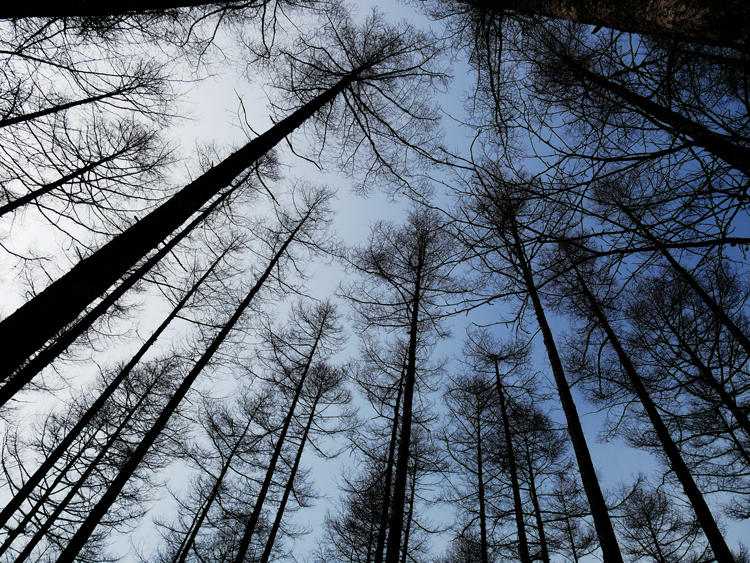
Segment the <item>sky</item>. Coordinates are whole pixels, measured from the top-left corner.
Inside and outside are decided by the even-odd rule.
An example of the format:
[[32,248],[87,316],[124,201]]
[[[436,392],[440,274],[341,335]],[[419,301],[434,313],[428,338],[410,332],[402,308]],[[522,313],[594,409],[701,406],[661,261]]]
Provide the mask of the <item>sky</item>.
[[[244,101],[248,122],[259,132],[270,125],[267,108],[267,91],[260,80],[252,82],[238,70],[236,64],[228,63],[214,69],[214,74],[187,88],[183,109],[190,117],[168,132],[185,160],[176,167],[175,178],[184,176],[186,170],[195,171],[190,158],[197,146],[212,143],[224,151],[244,143],[245,135],[240,125],[239,98]],[[366,198],[353,193],[352,186],[358,182],[355,178],[348,178],[333,169],[319,171],[285,151],[282,158],[284,178],[278,183],[281,187],[297,178],[330,185],[337,189],[336,214],[333,227],[339,238],[348,245],[360,244],[367,237],[370,225],[381,218],[397,221],[403,218],[409,203],[401,200],[393,201],[382,193],[372,193]],[[651,456],[628,447],[620,441],[605,443],[598,439],[604,415],[595,411],[579,393],[575,395],[592,455],[604,489],[616,490],[622,483],[632,482],[635,474],[652,472],[656,466]],[[321,497],[314,507],[296,512],[294,520],[310,528],[313,532],[297,540],[293,552],[298,561],[307,561],[320,540],[326,512],[335,510],[341,473],[352,462],[345,454],[333,461],[324,461],[306,454],[303,464],[311,468],[312,480]],[[456,362],[467,327],[473,324],[489,324],[508,315],[513,308],[500,302],[468,315],[450,320],[452,336],[437,344],[434,357],[449,359],[448,371],[456,369]],[[460,118],[464,117],[461,97],[474,86],[471,71],[457,58],[449,65],[453,76],[448,92],[440,95],[444,111]],[[326,262],[313,265],[307,289],[311,295],[321,299],[337,292],[343,277],[342,267]],[[392,20],[407,19],[418,25],[429,25],[426,19],[418,13],[413,5],[406,6],[392,1],[373,3]],[[458,126],[454,120],[444,119],[443,126],[451,145],[459,149],[471,142],[474,133]],[[156,540],[152,526],[147,522],[135,534],[135,543],[147,550]],[[142,331],[163,314],[163,309],[147,303],[142,309]],[[536,367],[549,381],[544,351],[537,337],[533,356]],[[454,518],[451,507],[438,505],[430,509],[429,516],[434,520],[449,522]],[[561,337],[571,332],[566,319],[552,315],[553,331]],[[4,311],[11,311],[21,300],[20,281],[18,288],[1,303]],[[162,516],[169,513],[170,505],[166,494],[155,501],[155,514]],[[228,37],[220,35],[217,39],[231,57],[239,56]],[[449,535],[445,534],[434,539],[434,551],[436,555],[444,550]],[[120,537],[115,542],[115,550],[131,551],[131,538]],[[740,538],[750,532],[738,524],[730,524],[731,537]],[[358,343],[355,336],[350,336],[344,355],[356,355]],[[124,346],[111,351],[112,357],[120,358],[127,355],[129,348]],[[369,2],[359,2],[359,14],[367,14]],[[123,557],[124,562],[137,561],[132,552]],[[172,483],[179,488],[180,479],[173,476]],[[558,421],[563,419],[559,410],[553,410]],[[439,406],[440,397],[436,396],[432,401]]]

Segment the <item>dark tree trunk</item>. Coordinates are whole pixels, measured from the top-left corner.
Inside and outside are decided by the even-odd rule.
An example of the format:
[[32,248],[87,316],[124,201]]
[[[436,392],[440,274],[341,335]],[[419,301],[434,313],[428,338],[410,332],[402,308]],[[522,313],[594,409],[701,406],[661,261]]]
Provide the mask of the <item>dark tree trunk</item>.
[[58,188],[106,163],[114,160],[126,152],[129,147],[125,147],[111,154],[89,163],[52,182],[43,185],[38,188],[0,206],[0,217],[12,212],[21,207],[34,201]]
[[477,469],[479,506],[480,536],[481,563],[489,563],[486,514],[484,473],[482,445],[481,422],[478,415],[477,420]]
[[255,163],[287,136],[354,82],[361,70],[355,70],[340,79],[336,84],[247,144],[179,191],[166,202],[110,241],[90,256],[82,260],[68,272],[0,323],[0,342],[4,343],[3,374],[11,373],[102,294],[140,260],[159,245],[173,232],[246,169]]
[[285,488],[281,501],[277,509],[277,513],[268,537],[266,543],[261,559],[261,563],[268,563],[271,553],[283,516],[288,499],[294,487],[294,482],[301,460],[303,452],[315,414],[320,395],[317,395],[312,405],[295,457]]
[[389,526],[385,563],[398,563],[403,526],[411,433],[413,399],[416,375],[416,358],[419,324],[419,310],[421,297],[422,271],[425,258],[424,249],[420,248],[416,271],[415,288],[411,306],[411,313],[407,362],[404,386],[402,421],[394,486],[394,491]]
[[0,407],[8,401],[40,372],[60,355],[94,324],[94,322],[112,306],[163,258],[188,236],[193,229],[210,215],[222,202],[227,200],[236,187],[216,198],[213,202],[182,230],[165,244],[153,255],[131,273],[88,312],[83,315],[76,323],[70,326],[17,371],[11,375],[5,370],[5,366],[0,367],[0,380],[10,375],[10,380],[0,388]]
[[133,15],[145,13],[149,14],[166,12],[177,9],[205,6],[227,7],[227,9],[240,9],[246,6],[261,6],[268,3],[269,0],[115,0],[108,2],[100,2],[89,0],[73,0],[63,4],[39,2],[35,0],[29,3],[4,6],[0,11],[0,19],[12,19],[36,17],[99,17]]
[[238,552],[234,560],[235,563],[243,563],[247,553],[269,489],[271,485],[276,465],[280,456],[298,402],[308,373],[313,361],[315,353],[323,334],[324,324],[322,322],[301,374],[288,411],[283,423],[279,437],[276,443],[260,490],[256,499],[254,507],[246,526],[242,537],[239,543]]
[[712,0],[624,0],[617,1],[597,0],[459,0],[460,3],[472,4],[480,8],[500,13],[506,10],[570,21],[645,35],[691,43],[721,46],[747,51],[750,46],[750,11],[747,3],[741,0],[718,1]]
[[672,134],[690,139],[695,145],[699,146],[728,163],[732,167],[750,177],[750,148],[734,142],[730,136],[712,131],[702,124],[682,115],[675,111],[639,94],[623,85],[619,84],[600,74],[589,69],[568,55],[560,54],[560,58],[572,71],[591,84],[618,97],[627,105],[656,125]]
[[307,215],[294,229],[271,260],[268,266],[240,304],[231,317],[218,333],[206,350],[190,371],[169,401],[158,418],[135,449],[89,515],[58,558],[58,563],[72,563],[101,519],[106,513],[153,444],[156,440],[200,373],[206,366],[263,285],[309,215]]
[[501,382],[497,360],[496,358],[494,362],[497,389],[500,403],[503,429],[507,452],[509,469],[510,473],[513,496],[515,517],[518,539],[519,560],[523,563],[531,563],[525,526],[523,509],[515,454],[509,420],[507,410],[506,400],[504,390]]
[[543,563],[550,563],[549,553],[542,515],[537,491],[532,462],[531,454],[527,443],[526,447],[527,467],[529,478],[529,485],[530,495],[534,511],[535,518],[538,531],[540,546],[540,555]]
[[121,433],[129,423],[158,380],[154,378],[142,395],[113,433],[107,440],[95,457],[87,466],[63,499],[59,502],[55,508],[15,560],[15,563],[20,563],[30,556],[34,548],[42,539],[83,485],[88,478],[98,467],[101,462],[118,439]]
[[640,401],[661,443],[670,465],[681,484],[685,493],[693,508],[697,519],[707,538],[716,559],[719,563],[734,563],[734,558],[724,539],[702,494],[696,484],[677,446],[673,440],[656,406],[608,320],[598,300],[590,290],[582,277],[578,275],[578,283],[600,327],[604,330],[610,343],[615,350],[632,389]]
[[401,401],[404,382],[406,365],[404,365],[399,383],[392,424],[388,455],[384,477],[384,491],[380,517],[374,563],[382,563],[387,531],[388,519],[391,497],[391,488],[392,484],[396,445],[398,437],[398,431]]
[[515,225],[512,233],[515,243],[515,251],[524,282],[532,302],[535,313],[544,341],[561,404],[566,420],[568,433],[572,443],[583,485],[589,504],[604,560],[610,563],[623,563],[622,557],[596,473],[590,454],[575,403],[570,390],[552,332],[547,320],[541,300],[534,282],[533,275]]
[[8,534],[4,542],[0,548],[0,557],[4,554],[20,534],[24,532],[29,523],[33,520],[40,508],[50,499],[56,488],[62,481],[84,452],[93,443],[96,433],[92,433],[86,441],[86,442],[72,458],[64,464],[50,485],[48,485],[44,491],[30,508],[24,515],[21,521],[13,528],[8,528]]
[[401,563],[406,563],[408,554],[408,550],[411,528],[413,517],[415,497],[417,473],[417,460],[415,459],[412,471],[410,491],[409,502],[409,509],[407,515],[404,535],[404,539],[401,554]]
[[[132,88],[118,88],[110,92],[107,92],[97,95],[70,101],[52,106],[36,111],[28,113],[0,119],[0,128],[11,126],[20,123],[33,120],[48,115],[60,112],[75,107],[91,103],[118,96]],[[4,212],[0,207],[0,215]]]
[[188,555],[195,541],[204,521],[207,516],[214,501],[217,497],[224,479],[230,468],[235,455],[241,445],[253,421],[254,414],[249,416],[247,423],[240,437],[225,460],[213,486],[206,500],[193,519],[186,535],[178,549],[177,553],[173,559],[173,563],[185,563]]
[[213,271],[216,266],[226,253],[226,250],[215,261],[183,297],[149,338],[109,384],[85,412],[81,418],[48,456],[40,466],[29,478],[3,509],[0,513],[0,528],[6,525],[8,520],[35,488],[54,465],[69,448],[85,427],[90,424],[100,410],[120,385],[129,375],[135,367],[171,322],[179,313],[198,288]]

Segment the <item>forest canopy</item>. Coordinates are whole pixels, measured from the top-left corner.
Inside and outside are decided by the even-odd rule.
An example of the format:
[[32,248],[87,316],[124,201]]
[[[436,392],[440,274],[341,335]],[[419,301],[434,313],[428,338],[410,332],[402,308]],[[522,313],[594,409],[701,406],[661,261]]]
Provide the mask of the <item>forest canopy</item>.
[[33,0],[0,8],[0,433],[0,561],[196,562],[338,561],[355,563],[628,562],[747,562],[750,531],[750,353],[748,255],[750,245],[750,6],[738,1],[677,0],[661,2],[423,0],[372,6],[333,0],[122,0],[49,4]]

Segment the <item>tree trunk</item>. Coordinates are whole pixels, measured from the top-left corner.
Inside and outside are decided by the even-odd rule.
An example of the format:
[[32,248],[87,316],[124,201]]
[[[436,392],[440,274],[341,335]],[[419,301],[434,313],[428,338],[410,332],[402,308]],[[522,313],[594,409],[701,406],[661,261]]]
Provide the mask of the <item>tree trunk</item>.
[[311,408],[310,413],[300,441],[287,483],[280,503],[277,509],[277,513],[268,537],[261,559],[261,563],[268,563],[275,540],[275,538],[278,532],[289,496],[294,487],[294,482],[299,466],[303,452],[314,417],[318,402],[320,398],[320,393],[315,398]]
[[494,363],[497,389],[500,403],[504,437],[506,445],[513,497],[516,524],[518,539],[519,560],[523,563],[531,563],[531,559],[528,546],[528,542],[525,527],[524,516],[516,461],[507,409],[506,400],[504,390],[501,382],[497,360],[495,358]]
[[659,413],[657,408],[604,313],[598,300],[589,289],[582,277],[578,274],[578,282],[585,297],[600,326],[605,332],[610,343],[616,352],[633,390],[643,406],[668,458],[670,466],[679,480],[688,499],[694,510],[697,519],[707,538],[716,559],[719,563],[734,563],[734,558],[723,537],[703,496],[700,491]]
[[3,6],[0,10],[0,19],[13,19],[37,17],[99,17],[133,15],[146,13],[150,14],[170,11],[176,9],[206,6],[225,7],[229,9],[240,9],[247,6],[253,7],[266,5],[269,0],[114,0],[107,2],[99,2],[88,0],[72,0],[63,4],[47,3],[34,0],[28,3]]
[[417,461],[415,458],[412,473],[409,501],[409,510],[407,516],[403,544],[401,552],[401,563],[406,563],[407,559],[410,534],[413,517],[415,497],[417,473]]
[[[112,91],[55,105],[36,111],[11,117],[0,119],[0,128],[6,127],[63,111],[75,107],[99,101],[120,95],[129,90],[134,90],[134,88],[118,88]],[[0,208],[0,215],[5,212]]]
[[124,381],[170,323],[176,317],[198,288],[213,271],[216,266],[228,251],[224,251],[182,298],[151,336],[140,348],[85,412],[81,418],[48,456],[39,467],[6,505],[0,513],[0,528],[4,527],[11,516],[16,511],[54,465],[69,448],[85,427],[90,424],[99,411],[120,385]]
[[[219,474],[206,500],[203,505],[196,514],[186,535],[178,549],[177,553],[173,559],[173,563],[185,563],[188,555],[193,545],[203,523],[208,514],[213,503],[217,497],[222,484],[225,477],[231,467],[231,463],[237,451],[241,445],[254,419],[257,408],[248,418],[247,423],[240,437],[223,464]],[[255,441],[253,445],[258,443],[262,438],[262,436]]]
[[532,463],[531,453],[527,442],[526,447],[527,467],[529,475],[529,481],[530,495],[534,511],[535,518],[539,536],[541,561],[544,563],[550,563],[549,551],[548,549],[546,535],[537,492]]
[[30,508],[23,516],[22,520],[13,528],[7,527],[8,534],[4,542],[0,548],[0,557],[4,554],[16,539],[26,528],[40,509],[54,493],[56,488],[88,447],[93,443],[96,433],[92,433],[73,458],[66,463],[64,465],[57,474],[51,484],[47,486],[44,491]]
[[421,297],[422,271],[425,258],[424,249],[420,247],[416,271],[415,288],[411,306],[411,313],[406,375],[405,373],[402,420],[394,487],[394,492],[390,518],[385,563],[398,563],[402,533],[406,491],[411,433],[413,398],[416,375],[416,358],[419,322],[419,309]]
[[221,203],[227,199],[236,188],[232,188],[216,199],[187,226],[165,244],[152,256],[132,272],[116,287],[103,298],[99,303],[86,313],[74,324],[70,326],[17,371],[11,375],[4,365],[0,367],[0,380],[10,376],[10,380],[0,388],[0,406],[4,405],[10,399],[25,385],[29,383],[33,378],[61,354],[93,325],[95,321],[113,305],[180,242],[199,224],[212,213]]
[[54,181],[41,186],[0,206],[0,217],[12,212],[20,207],[32,202],[92,170],[117,158],[126,152],[129,147],[125,147],[110,154],[87,164]]
[[101,519],[106,513],[150,448],[160,434],[198,376],[206,366],[263,285],[309,215],[309,212],[298,224],[276,253],[263,273],[227,322],[222,328],[185,378],[165,407],[160,415],[122,467],[117,475],[59,557],[57,563],[72,563]]
[[252,165],[356,80],[361,69],[357,69],[345,75],[334,85],[234,153],[189,184],[156,209],[103,246],[14,312],[0,323],[0,340],[4,345],[4,373],[12,372],[104,292],[145,256],[246,169]]
[[565,20],[665,39],[701,44],[729,47],[746,52],[750,46],[750,11],[747,3],[741,0],[718,2],[714,0],[625,0],[616,1],[598,0],[457,0],[461,3],[471,4],[483,9],[500,13],[507,9],[525,14]]
[[30,556],[34,548],[42,539],[63,511],[85,483],[87,479],[99,465],[142,404],[159,379],[154,379],[149,385],[142,395],[113,433],[107,440],[95,457],[89,464],[65,496],[55,508],[15,560],[15,563],[20,563]]
[[391,498],[391,490],[395,452],[398,435],[398,428],[400,412],[400,408],[406,368],[406,364],[404,364],[401,375],[394,410],[386,469],[384,475],[384,491],[379,524],[374,563],[382,563],[386,537],[389,511]]
[[486,516],[485,495],[484,473],[482,449],[481,420],[477,415],[477,470],[479,506],[480,535],[481,563],[489,563]]
[[731,136],[712,131],[705,126],[675,111],[639,94],[623,85],[619,84],[600,74],[589,69],[569,55],[565,54],[558,54],[562,62],[586,81],[618,97],[629,106],[657,126],[675,135],[689,138],[695,144],[723,160],[733,167],[750,177],[750,148],[734,142]]
[[235,563],[243,563],[263,507],[264,502],[271,484],[276,465],[280,456],[288,431],[308,373],[324,329],[324,325],[322,321],[314,342],[300,376],[287,414],[284,420],[279,437],[276,443],[262,484],[252,512],[246,526],[238,548],[238,552],[234,560]]
[[590,454],[577,410],[565,374],[564,369],[535,284],[516,226],[514,224],[512,233],[515,243],[515,249],[523,279],[532,302],[536,317],[542,334],[567,425],[585,492],[589,503],[604,561],[611,563],[624,563]]

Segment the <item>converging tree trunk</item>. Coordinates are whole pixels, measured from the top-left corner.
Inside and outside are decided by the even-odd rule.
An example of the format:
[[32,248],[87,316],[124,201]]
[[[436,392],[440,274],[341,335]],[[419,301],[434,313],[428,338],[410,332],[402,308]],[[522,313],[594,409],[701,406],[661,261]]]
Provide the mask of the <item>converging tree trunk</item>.
[[158,418],[132,453],[86,519],[65,548],[58,559],[58,563],[72,563],[102,518],[110,507],[160,434],[175,411],[199,375],[206,366],[263,285],[312,212],[311,208],[298,223],[271,259],[267,267],[229,319],[222,327],[206,350],[187,375],[174,393]]
[[514,219],[510,219],[512,235],[514,242],[514,251],[525,286],[532,303],[543,338],[563,411],[566,419],[568,432],[570,436],[585,492],[590,506],[595,527],[605,561],[616,563],[624,563],[590,454],[575,403],[570,390],[552,332],[548,323],[540,297]]
[[615,351],[632,389],[641,403],[661,443],[670,465],[681,485],[711,546],[714,555],[719,563],[734,563],[734,558],[721,533],[705,500],[693,478],[677,446],[673,440],[656,406],[604,312],[599,301],[589,288],[582,276],[577,272],[576,278],[590,309],[594,315],[598,324],[606,334],[609,342]]
[[217,258],[206,271],[193,285],[131,359],[108,384],[75,425],[68,432],[60,442],[9,501],[0,513],[0,527],[4,527],[14,512],[18,510],[31,493],[42,481],[45,476],[79,436],[85,427],[92,422],[105,404],[125,380],[148,351],[192,297],[197,290],[224,257],[227,251],[225,250]]
[[345,75],[331,87],[190,183],[163,204],[103,246],[14,312],[0,323],[0,341],[4,342],[3,367],[0,376],[7,376],[21,366],[25,360],[38,350],[127,272],[133,266],[161,243],[212,198],[218,194],[246,169],[252,165],[356,80],[363,69],[358,68]]
[[528,542],[525,527],[524,515],[519,482],[516,459],[508,415],[505,394],[501,380],[497,358],[494,358],[494,365],[497,389],[501,413],[504,438],[506,446],[506,451],[513,495],[514,509],[518,539],[519,560],[523,563],[530,563],[531,559],[528,546]]

